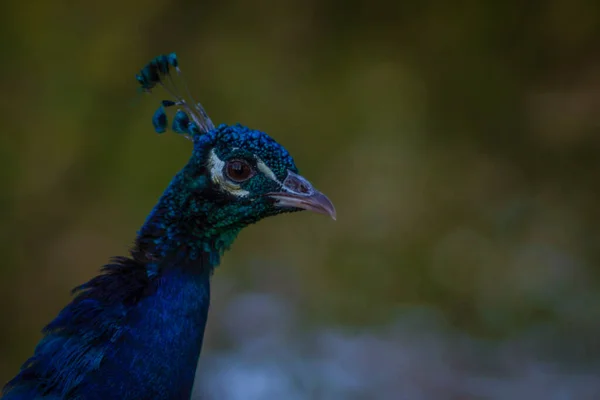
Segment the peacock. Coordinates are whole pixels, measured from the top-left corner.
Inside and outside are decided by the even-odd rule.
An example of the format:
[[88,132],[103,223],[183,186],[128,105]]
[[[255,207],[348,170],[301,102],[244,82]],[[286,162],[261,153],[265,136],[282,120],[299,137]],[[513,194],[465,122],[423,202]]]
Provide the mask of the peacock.
[[166,132],[169,121],[167,111],[172,107],[177,109],[172,119],[171,130],[190,139],[193,144],[193,152],[188,162],[175,176],[141,227],[128,256],[113,258],[96,277],[73,289],[73,299],[45,328],[33,355],[24,363],[19,372],[3,389],[3,400],[24,399],[123,399],[190,399],[209,310],[211,277],[222,256],[243,228],[269,216],[305,210],[326,214],[335,219],[336,213],[332,202],[300,175],[291,155],[267,134],[239,124],[214,126],[201,104],[194,101],[184,81],[176,53],[157,56],[135,76],[142,90],[147,92],[163,87],[173,99],[163,100],[151,120],[157,133]]

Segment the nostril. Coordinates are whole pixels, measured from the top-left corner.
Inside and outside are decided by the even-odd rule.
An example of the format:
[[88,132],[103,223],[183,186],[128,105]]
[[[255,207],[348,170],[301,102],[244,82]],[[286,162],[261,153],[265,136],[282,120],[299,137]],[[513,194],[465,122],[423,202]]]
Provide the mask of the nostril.
[[300,195],[308,196],[313,194],[314,190],[311,184],[306,180],[302,177],[298,175],[288,171],[288,175],[283,182],[283,187],[288,191]]

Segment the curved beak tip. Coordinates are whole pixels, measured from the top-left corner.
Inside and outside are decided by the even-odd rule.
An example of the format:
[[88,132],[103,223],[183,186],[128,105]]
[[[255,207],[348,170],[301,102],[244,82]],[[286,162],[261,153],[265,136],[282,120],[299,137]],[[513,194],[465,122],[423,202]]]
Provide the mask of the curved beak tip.
[[314,192],[309,196],[301,200],[301,204],[305,207],[299,207],[311,211],[323,214],[328,215],[335,221],[337,217],[335,207],[328,197],[318,191],[314,190]]
[[331,201],[329,201],[329,205],[331,206],[327,211],[327,215],[328,215],[335,221],[337,221],[337,215],[336,210]]

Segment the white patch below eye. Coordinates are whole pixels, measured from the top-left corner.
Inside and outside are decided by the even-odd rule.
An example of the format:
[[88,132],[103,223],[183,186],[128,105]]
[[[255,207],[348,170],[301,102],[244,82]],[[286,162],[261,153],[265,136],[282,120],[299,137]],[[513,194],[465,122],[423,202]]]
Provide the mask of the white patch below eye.
[[241,186],[229,180],[223,175],[223,171],[225,166],[225,162],[220,159],[212,148],[209,155],[208,163],[208,167],[210,171],[211,180],[216,184],[223,190],[237,197],[243,197],[248,196],[250,192],[241,188]]

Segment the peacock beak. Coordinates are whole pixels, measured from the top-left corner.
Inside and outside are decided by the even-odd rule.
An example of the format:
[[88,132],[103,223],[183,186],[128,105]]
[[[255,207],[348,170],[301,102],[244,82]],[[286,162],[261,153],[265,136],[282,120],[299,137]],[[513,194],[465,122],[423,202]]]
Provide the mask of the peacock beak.
[[328,215],[336,221],[336,211],[334,206],[330,200],[322,193],[318,191],[303,177],[288,170],[288,174],[281,187],[281,191],[268,193],[267,195],[276,201],[276,207],[287,208],[297,208]]

